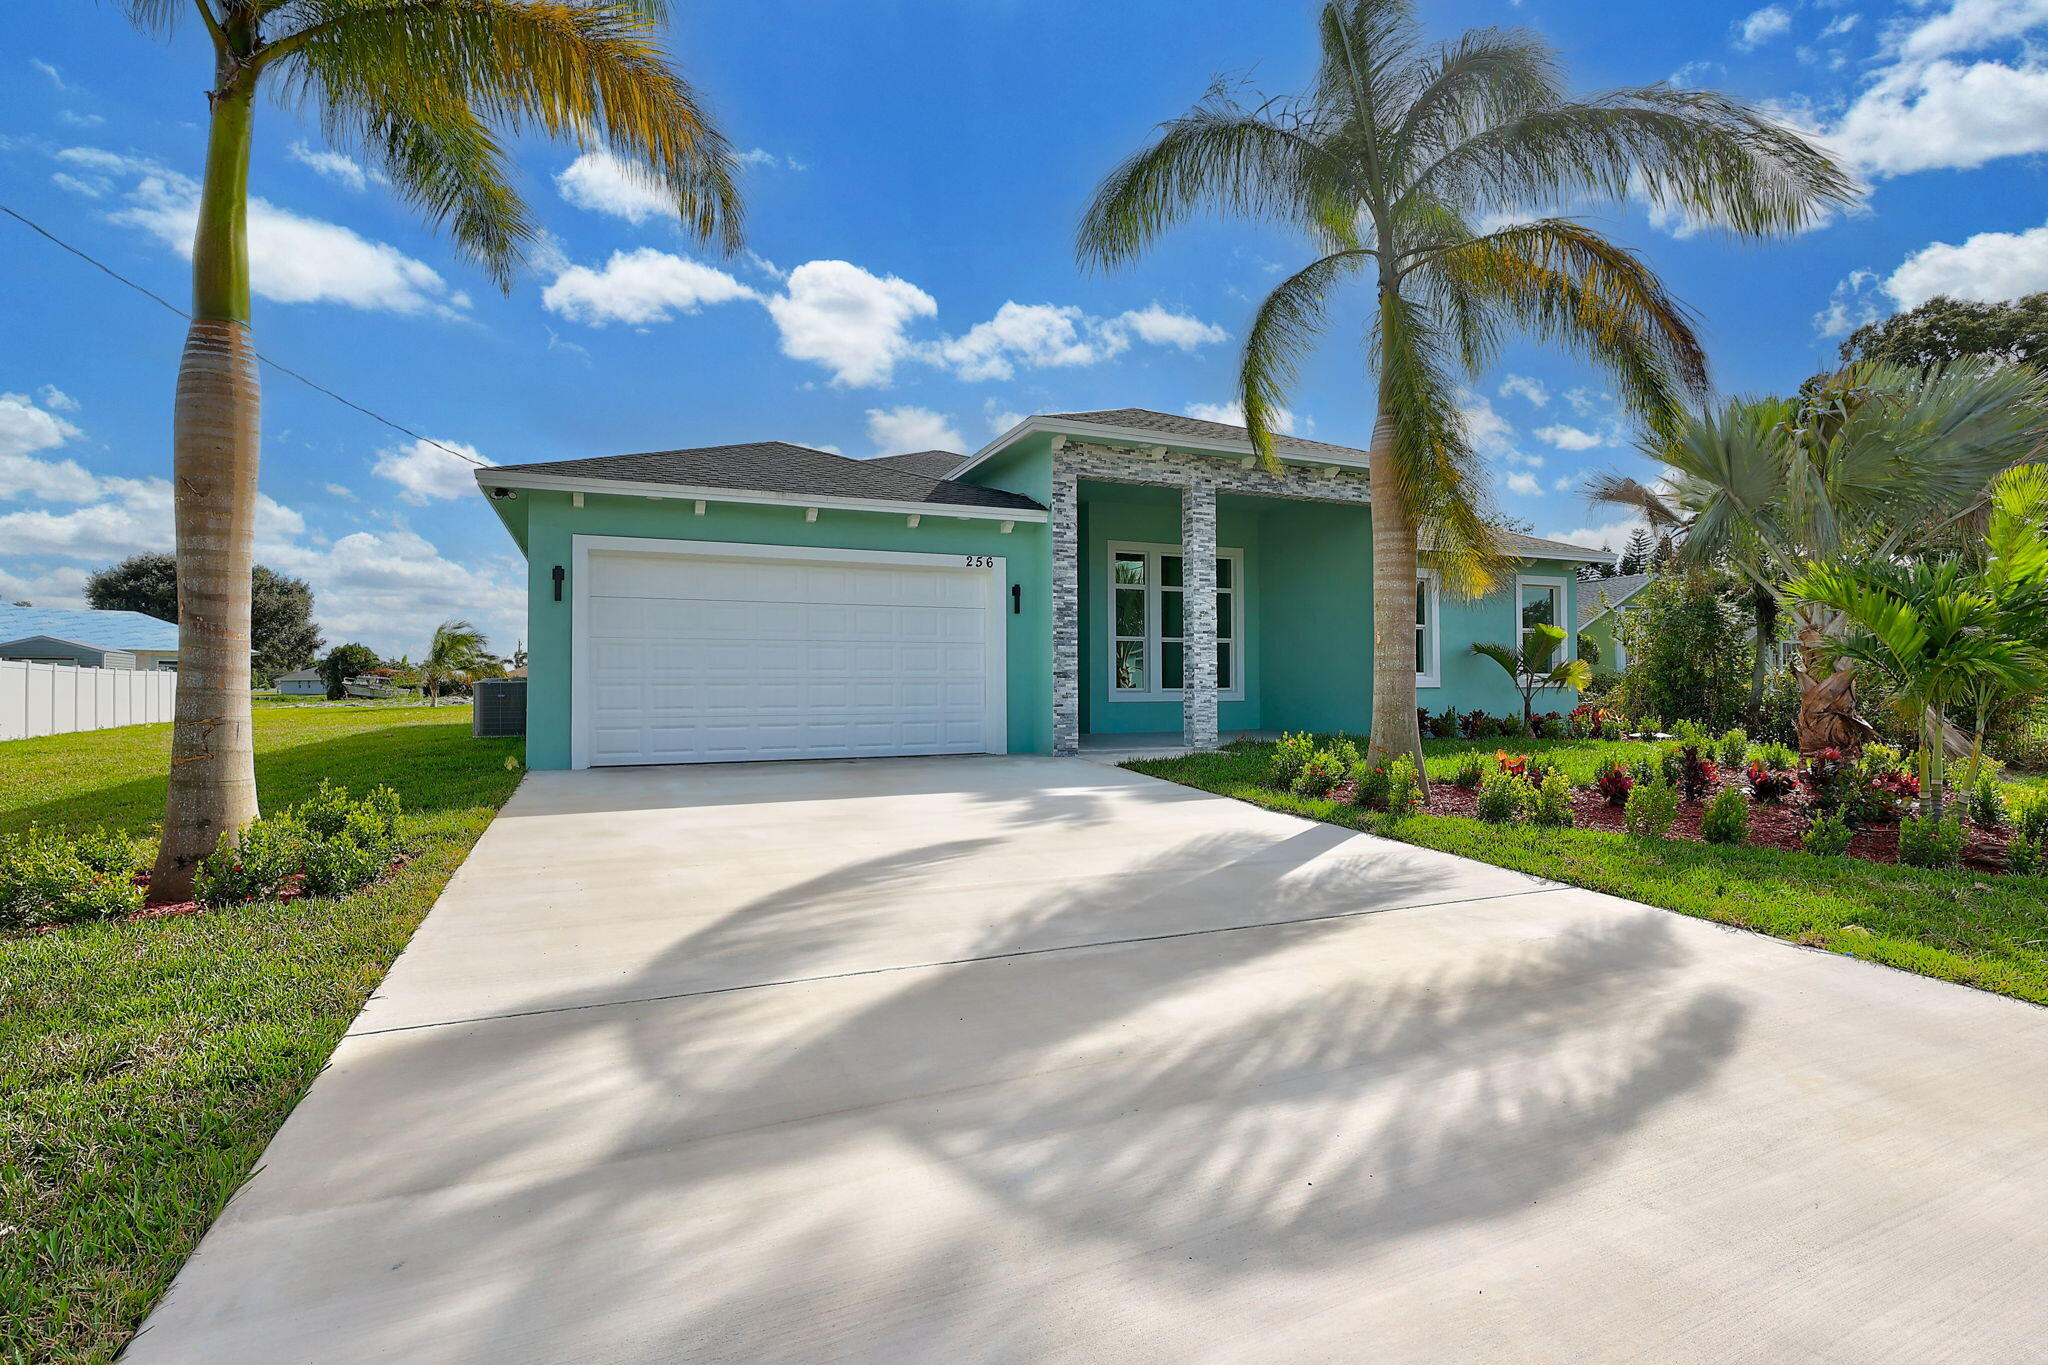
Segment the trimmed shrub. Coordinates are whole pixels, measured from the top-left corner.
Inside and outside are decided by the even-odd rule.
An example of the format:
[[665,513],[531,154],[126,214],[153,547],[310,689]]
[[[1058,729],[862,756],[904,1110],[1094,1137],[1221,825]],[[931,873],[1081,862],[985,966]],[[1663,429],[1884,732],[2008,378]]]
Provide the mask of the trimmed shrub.
[[2008,812],[2014,836],[2031,840],[2038,845],[2048,841],[2048,789],[2020,792],[2010,801]]
[[1995,777],[1987,773],[1980,777],[1969,793],[1968,806],[1971,820],[1982,829],[1992,830],[2004,827],[2007,820],[2006,806],[1999,783]]
[[1719,767],[1732,772],[1741,770],[1746,760],[1749,748],[1749,737],[1742,728],[1732,728],[1725,732],[1716,744],[1714,758]]
[[1313,737],[1306,733],[1284,733],[1275,745],[1268,774],[1269,781],[1275,786],[1290,790],[1302,770],[1316,751]]
[[1796,772],[1799,766],[1799,757],[1796,751],[1786,744],[1770,741],[1751,746],[1747,756],[1751,763],[1773,771],[1787,771]]
[[1415,764],[1409,756],[1403,755],[1395,758],[1387,767],[1387,790],[1385,805],[1388,814],[1396,819],[1405,818],[1417,812],[1422,802],[1422,794]]
[[1845,853],[1854,835],[1854,830],[1839,810],[1824,812],[1816,816],[1801,836],[1801,843],[1808,853],[1823,856],[1840,856]]
[[1902,820],[1899,831],[1898,860],[1905,865],[1926,868],[1952,868],[1959,865],[1965,837],[1960,822],[1952,818],[1939,820],[1916,816]]
[[1624,766],[1632,786],[1651,782],[1668,781],[1662,754],[1656,750],[1646,749],[1631,755],[1625,762]]
[[1676,817],[1678,798],[1675,789],[1660,778],[1652,781],[1636,783],[1629,792],[1624,809],[1625,826],[1631,834],[1644,837],[1664,838]]
[[1672,736],[1679,744],[1704,749],[1711,749],[1711,741],[1701,725],[1690,719],[1681,719],[1672,726]]
[[1355,785],[1352,801],[1355,806],[1373,809],[1385,809],[1388,803],[1390,775],[1387,765],[1359,762],[1350,769],[1350,776]]
[[2040,842],[2015,833],[2008,842],[2006,852],[2008,873],[2020,875],[2030,875],[2040,872],[2043,867],[2042,847]]
[[1531,814],[1532,823],[1542,827],[1551,828],[1570,827],[1575,823],[1572,786],[1560,767],[1552,767],[1545,774],[1540,784],[1534,787]]
[[245,829],[237,845],[223,843],[201,866],[197,880],[196,898],[204,904],[219,905],[262,899],[280,894],[303,872],[308,835],[303,825],[289,811],[258,820]]
[[1477,752],[1468,752],[1460,760],[1452,775],[1452,784],[1459,789],[1470,792],[1478,790],[1487,775],[1488,766],[1484,757]]
[[1339,735],[1325,751],[1338,762],[1340,773],[1347,773],[1361,761],[1361,755],[1355,742],[1347,736]]
[[1538,727],[1541,737],[1554,740],[1569,738],[1572,732],[1569,723],[1561,716],[1553,713],[1539,719]]
[[1347,774],[1347,769],[1335,754],[1327,750],[1320,750],[1310,756],[1295,779],[1292,790],[1297,794],[1310,797],[1325,797]]
[[1459,733],[1459,714],[1454,707],[1450,707],[1432,716],[1430,731],[1433,736],[1439,738],[1456,738]]
[[1638,718],[1639,733],[1650,735],[1657,735],[1666,733],[1663,718],[1655,713],[1647,713]]
[[1732,787],[1720,792],[1708,806],[1702,817],[1701,836],[1705,842],[1713,844],[1741,844],[1748,838],[1749,815],[1748,807],[1741,793]]
[[147,844],[130,836],[97,828],[86,836],[31,826],[25,833],[0,842],[0,929],[36,928],[126,915],[142,908],[143,892],[134,879],[148,856]]
[[1479,790],[1476,813],[1479,819],[1488,823],[1503,824],[1513,822],[1520,814],[1530,798],[1530,788],[1526,779],[1516,774],[1504,771],[1496,771],[1486,777]]
[[1634,781],[1627,769],[1619,760],[1610,760],[1600,771],[1594,784],[1597,792],[1609,805],[1618,808],[1624,806]]
[[1556,754],[1542,753],[1529,756],[1524,773],[1532,786],[1539,786],[1552,773],[1563,773],[1564,767],[1562,760]]

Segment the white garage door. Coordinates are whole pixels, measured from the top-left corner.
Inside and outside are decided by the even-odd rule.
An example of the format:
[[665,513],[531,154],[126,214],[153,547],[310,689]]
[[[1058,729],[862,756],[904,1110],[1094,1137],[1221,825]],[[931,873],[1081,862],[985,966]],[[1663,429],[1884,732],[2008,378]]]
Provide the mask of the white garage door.
[[920,562],[695,555],[591,551],[582,573],[580,764],[603,765],[977,753],[1002,749],[999,619],[990,609],[1000,592],[987,558],[916,556]]

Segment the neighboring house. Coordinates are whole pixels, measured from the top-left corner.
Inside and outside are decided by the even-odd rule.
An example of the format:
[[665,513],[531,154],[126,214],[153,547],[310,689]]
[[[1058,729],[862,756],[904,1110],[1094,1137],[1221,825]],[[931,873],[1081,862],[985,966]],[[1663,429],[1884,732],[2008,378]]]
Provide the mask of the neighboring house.
[[1600,671],[1620,672],[1626,669],[1627,655],[1618,628],[1625,616],[1630,600],[1653,580],[1650,574],[1636,574],[1586,581],[1579,583],[1578,632],[1581,641],[1593,644],[1598,654]]
[[288,695],[324,695],[326,691],[325,680],[316,666],[278,676],[274,681],[274,688],[278,693]]
[[[1092,736],[1171,733],[1197,747],[1249,729],[1367,730],[1371,714],[1370,523],[1364,450],[1281,437],[1281,473],[1259,467],[1243,428],[1136,409],[1029,417],[969,458],[933,452],[860,461],[779,441],[486,468],[475,477],[529,563],[528,764],[541,769],[621,764],[981,752],[1074,753]],[[1576,620],[1576,564],[1612,557],[1567,544],[1511,535],[1521,571],[1490,598],[1464,603],[1441,591],[1426,556],[1416,589],[1420,705],[1514,713],[1520,701],[1509,678],[1470,644],[1514,641],[1524,620]],[[1538,706],[1570,707],[1572,694],[1552,692]]]
[[22,607],[0,604],[0,658],[66,663],[84,667],[176,671],[178,656],[178,626],[134,611]]

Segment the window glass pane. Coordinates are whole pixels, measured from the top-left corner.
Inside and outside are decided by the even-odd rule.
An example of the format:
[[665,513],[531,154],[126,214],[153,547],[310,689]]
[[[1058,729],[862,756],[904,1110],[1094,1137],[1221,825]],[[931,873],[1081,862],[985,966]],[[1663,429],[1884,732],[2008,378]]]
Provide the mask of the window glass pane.
[[1119,588],[1115,595],[1115,634],[1119,636],[1142,637],[1145,633],[1145,589]]
[[1141,584],[1145,582],[1145,556],[1141,554],[1127,553],[1120,553],[1115,556],[1114,567],[1114,581],[1119,584]]
[[1216,583],[1219,589],[1228,589],[1234,586],[1232,576],[1233,562],[1226,558],[1219,558],[1216,562]]
[[1417,583],[1416,606],[1416,620],[1419,626],[1424,626],[1428,623],[1429,581],[1422,580]]
[[1115,673],[1117,690],[1146,690],[1145,657],[1146,645],[1141,641],[1117,641],[1115,648]]
[[1184,661],[1184,645],[1178,641],[1169,641],[1162,644],[1161,657],[1161,686],[1167,689],[1178,689],[1183,687]]
[[1525,627],[1541,624],[1557,625],[1557,589],[1547,586],[1525,586],[1522,591],[1521,623]]
[[1180,587],[1183,583],[1183,564],[1182,557],[1178,555],[1162,555],[1160,559],[1160,578],[1163,585],[1171,587]]
[[1162,613],[1160,631],[1161,639],[1177,639],[1185,636],[1184,615],[1184,596],[1181,591],[1162,589],[1160,601]]
[[1217,646],[1216,684],[1219,690],[1229,690],[1234,686],[1231,669],[1232,653],[1232,645],[1227,642],[1219,642]]
[[1234,595],[1229,592],[1218,593],[1217,606],[1217,634],[1219,638],[1231,638],[1234,628]]

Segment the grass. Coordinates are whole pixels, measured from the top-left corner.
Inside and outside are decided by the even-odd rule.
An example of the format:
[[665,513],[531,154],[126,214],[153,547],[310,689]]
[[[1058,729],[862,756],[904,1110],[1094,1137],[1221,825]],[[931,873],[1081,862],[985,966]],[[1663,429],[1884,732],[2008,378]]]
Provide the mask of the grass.
[[[386,882],[345,898],[257,904],[180,919],[90,924],[38,936],[0,937],[0,1362],[107,1362],[131,1334],[332,1052],[335,1043],[517,780],[518,740],[471,740],[468,709],[406,706],[259,709],[256,769],[266,809],[298,801],[325,776],[357,790],[388,782],[412,814],[417,857]],[[0,744],[0,834],[42,826],[151,828],[160,817],[169,727],[143,726]]]
[[[1421,815],[1399,821],[1344,804],[1276,791],[1262,782],[1273,746],[1260,743],[1173,759],[1134,761],[1126,767],[1193,787],[1372,833],[2041,1004],[2048,1004],[2048,876],[2013,877],[1916,869],[1764,848],[1643,839],[1606,831],[1487,825],[1467,818]],[[1585,782],[1609,753],[1626,746],[1595,741],[1431,741],[1424,746],[1431,776],[1448,775],[1465,750],[1556,751],[1575,781]]]

